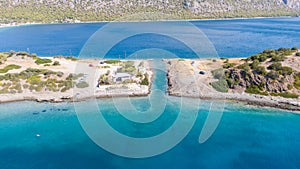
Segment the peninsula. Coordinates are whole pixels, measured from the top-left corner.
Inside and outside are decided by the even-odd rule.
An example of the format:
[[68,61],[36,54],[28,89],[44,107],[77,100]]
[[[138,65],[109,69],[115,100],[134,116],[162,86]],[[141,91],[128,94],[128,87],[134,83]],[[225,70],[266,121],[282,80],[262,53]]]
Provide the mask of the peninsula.
[[300,93],[300,52],[296,46],[292,48],[281,48],[277,50],[266,50],[261,53],[252,56],[248,58],[216,59],[180,59],[166,60],[168,72],[168,92],[170,95],[177,96],[191,97],[207,99],[215,99],[241,101],[250,104],[273,107],[300,111],[300,101],[299,97]]
[[24,52],[16,52],[12,51],[0,53],[0,103],[7,102],[27,100],[57,102],[68,101],[78,101],[94,97],[133,96],[142,96],[147,95],[150,91],[150,80],[152,76],[152,72],[149,66],[149,61],[145,60],[111,60],[89,59],[79,59],[72,57],[64,57],[60,56],[39,58],[36,54],[31,54]]

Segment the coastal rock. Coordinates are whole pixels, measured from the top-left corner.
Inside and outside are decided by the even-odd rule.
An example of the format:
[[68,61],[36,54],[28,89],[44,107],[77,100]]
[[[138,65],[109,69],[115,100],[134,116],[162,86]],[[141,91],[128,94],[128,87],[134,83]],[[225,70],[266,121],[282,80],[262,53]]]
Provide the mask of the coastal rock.
[[235,82],[230,83],[229,88],[236,90],[246,89],[246,88],[251,86],[252,85],[259,86],[265,90],[269,92],[275,93],[279,93],[284,92],[289,90],[288,87],[289,85],[293,85],[294,81],[294,79],[292,75],[288,75],[281,81],[274,81],[274,80],[262,75],[260,75],[256,73],[255,72],[247,75],[242,71],[238,69],[230,69],[229,74],[229,79],[233,79],[231,80]]

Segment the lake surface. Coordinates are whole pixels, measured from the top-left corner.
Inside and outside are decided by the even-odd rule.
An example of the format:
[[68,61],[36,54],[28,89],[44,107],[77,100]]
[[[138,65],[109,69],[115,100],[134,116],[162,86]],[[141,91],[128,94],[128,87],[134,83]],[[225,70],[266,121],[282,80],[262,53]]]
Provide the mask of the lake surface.
[[[182,128],[192,123],[195,117],[196,121],[188,135],[174,148],[160,155],[148,158],[138,159],[124,158],[110,153],[101,148],[90,139],[83,129],[77,116],[73,103],[46,103],[24,102],[0,104],[0,169],[64,169],[68,168],[77,169],[89,168],[122,169],[138,169],[142,168],[153,169],[161,168],[172,169],[202,168],[207,169],[265,169],[300,168],[300,115],[291,112],[268,108],[262,108],[230,102],[226,102],[222,118],[214,134],[203,144],[199,143],[198,138],[208,116],[211,101],[201,101],[197,116],[192,115],[193,107],[200,101],[196,99],[186,99],[188,106],[180,112],[184,115]],[[220,56],[235,57],[247,56],[268,48],[290,47],[296,45],[300,46],[300,18],[274,18],[268,19],[230,20],[214,21],[196,21],[192,23],[201,28],[215,45]],[[73,24],[28,26],[0,29],[1,44],[0,49],[4,51],[11,50],[28,50],[45,56],[62,54],[68,56],[70,52],[76,56],[87,39],[105,23],[96,24]],[[153,122],[148,124],[130,122],[118,113],[119,111],[114,104],[116,100],[110,99],[103,99],[97,100],[98,107],[109,125],[120,133],[128,136],[140,138],[155,136],[172,126],[179,115],[182,100],[179,98],[166,96],[168,101],[161,117]],[[127,52],[155,45],[155,41],[170,42],[163,37],[149,34],[124,41],[117,45],[112,52],[111,57],[124,53],[125,47]],[[154,81],[153,89],[166,90],[165,72],[157,72]],[[131,102],[137,110],[146,111],[151,105],[146,98],[132,98]],[[175,51],[184,53],[182,46],[177,46],[172,43]],[[76,103],[87,108],[91,101]],[[124,115],[132,115],[132,111],[124,111]],[[162,49],[171,47],[162,43]],[[151,118],[151,114],[144,114],[146,118]],[[134,147],[125,146],[129,151]],[[134,41],[143,43],[133,44]],[[125,144],[121,139],[120,144]]]
[[[296,18],[272,18],[250,19],[222,20],[194,21],[191,22],[205,34],[215,47],[220,57],[246,57],[261,51],[267,48],[274,48],[300,46],[300,17]],[[29,51],[43,56],[60,55],[78,55],[81,49],[86,42],[93,34],[108,23],[85,23],[83,24],[61,24],[20,26],[20,27],[0,29],[0,51],[7,51],[11,50],[20,51]],[[123,57],[125,52],[130,53],[142,48],[149,48],[159,44],[158,48],[165,49],[172,48],[175,54],[181,54],[181,56],[194,57],[189,55],[189,51],[184,48],[178,43],[170,43],[170,39],[154,35],[145,35],[125,40],[125,42],[118,44],[115,50],[109,57]]]

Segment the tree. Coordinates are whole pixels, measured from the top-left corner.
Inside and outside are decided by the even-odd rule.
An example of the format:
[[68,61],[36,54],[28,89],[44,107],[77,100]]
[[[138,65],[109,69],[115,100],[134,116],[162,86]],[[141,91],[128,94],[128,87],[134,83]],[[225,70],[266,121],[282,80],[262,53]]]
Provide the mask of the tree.
[[265,67],[261,66],[256,67],[254,70],[257,74],[265,75],[267,73]]
[[57,61],[56,60],[53,64],[53,66],[59,66],[61,64]]
[[274,63],[273,63],[269,66],[268,67],[269,70],[280,70],[282,68],[282,64],[280,62],[276,62]]
[[291,50],[296,51],[299,49],[295,46],[291,48]]
[[273,79],[274,80],[278,79],[279,77],[279,73],[275,71],[272,71],[268,72],[266,76],[269,78]]

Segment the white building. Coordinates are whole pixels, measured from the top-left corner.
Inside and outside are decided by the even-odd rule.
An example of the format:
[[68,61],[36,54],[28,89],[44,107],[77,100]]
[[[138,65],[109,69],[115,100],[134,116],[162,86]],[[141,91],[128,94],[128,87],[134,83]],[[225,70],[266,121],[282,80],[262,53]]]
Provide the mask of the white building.
[[132,77],[133,76],[128,73],[115,73],[117,74],[113,75],[113,81],[116,82],[122,82],[126,80],[131,80]]

